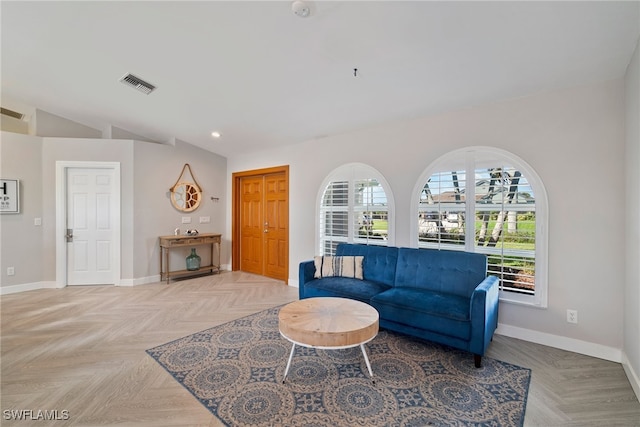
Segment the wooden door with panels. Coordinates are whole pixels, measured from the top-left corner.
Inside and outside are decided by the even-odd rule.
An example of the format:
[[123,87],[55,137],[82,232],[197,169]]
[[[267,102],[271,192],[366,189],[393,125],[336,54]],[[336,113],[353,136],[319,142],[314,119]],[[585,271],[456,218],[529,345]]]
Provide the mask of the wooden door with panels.
[[287,282],[288,278],[289,216],[288,185],[288,166],[270,168],[237,173],[233,173],[233,212],[232,269],[244,271],[277,279]]
[[263,177],[246,176],[242,178],[240,182],[240,195],[241,199],[240,214],[240,270],[257,274],[263,274],[263,270],[262,261],[264,257],[263,230]]

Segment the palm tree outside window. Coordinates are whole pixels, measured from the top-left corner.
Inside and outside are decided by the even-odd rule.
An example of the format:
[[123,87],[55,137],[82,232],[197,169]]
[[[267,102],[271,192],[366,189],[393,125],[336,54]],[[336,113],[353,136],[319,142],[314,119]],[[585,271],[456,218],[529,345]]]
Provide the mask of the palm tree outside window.
[[488,273],[500,277],[501,299],[546,307],[547,284],[546,277],[547,208],[546,194],[540,180],[530,166],[510,153],[487,147],[478,147],[452,152],[439,159],[426,170],[417,186],[417,219],[416,226],[418,247],[455,250],[484,253],[488,258]]

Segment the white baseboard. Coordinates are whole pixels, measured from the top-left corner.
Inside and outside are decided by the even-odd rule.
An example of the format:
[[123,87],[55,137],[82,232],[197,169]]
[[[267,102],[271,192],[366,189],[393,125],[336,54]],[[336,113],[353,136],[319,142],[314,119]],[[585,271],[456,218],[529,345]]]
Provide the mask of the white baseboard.
[[156,283],[160,281],[160,275],[152,275],[154,276],[141,277],[143,278],[125,279],[121,280],[118,286],[125,287],[130,287],[152,283]]
[[[148,284],[157,283],[161,281],[159,273],[158,275],[149,276],[132,279],[125,279],[121,280],[119,286],[125,287],[129,286],[129,287]],[[223,272],[228,270],[227,265],[222,265],[220,271]]]
[[496,334],[502,335],[556,348],[598,358],[615,362],[622,363],[622,352],[620,349],[570,338],[541,332],[512,326],[503,324],[498,324]]
[[622,363],[623,367],[637,398],[640,402],[640,380],[639,373],[635,371],[628,358],[626,353],[623,352]]
[[58,287],[55,281],[43,281],[41,282],[28,283],[1,287],[0,288],[0,295],[6,295],[23,292],[41,289],[52,289]]
[[[5,295],[41,289],[52,288],[59,288],[57,285],[55,281],[45,281],[41,282],[38,282],[0,287],[0,295]],[[125,287],[130,287],[160,282],[160,274],[156,275],[131,279],[122,279],[114,286]],[[226,271],[223,267],[220,271]]]

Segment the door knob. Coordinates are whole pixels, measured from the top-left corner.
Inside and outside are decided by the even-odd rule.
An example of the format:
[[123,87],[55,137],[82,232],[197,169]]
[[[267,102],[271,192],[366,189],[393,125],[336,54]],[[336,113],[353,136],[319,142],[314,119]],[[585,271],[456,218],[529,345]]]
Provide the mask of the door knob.
[[67,243],[68,242],[73,242],[73,230],[71,229],[67,229],[66,235],[65,235]]

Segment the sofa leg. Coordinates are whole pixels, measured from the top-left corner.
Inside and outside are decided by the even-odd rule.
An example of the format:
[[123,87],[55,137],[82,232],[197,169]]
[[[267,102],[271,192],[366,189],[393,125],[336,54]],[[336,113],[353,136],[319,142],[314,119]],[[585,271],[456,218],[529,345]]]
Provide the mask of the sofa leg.
[[481,368],[481,361],[482,357],[480,355],[474,354],[474,363],[476,368]]

